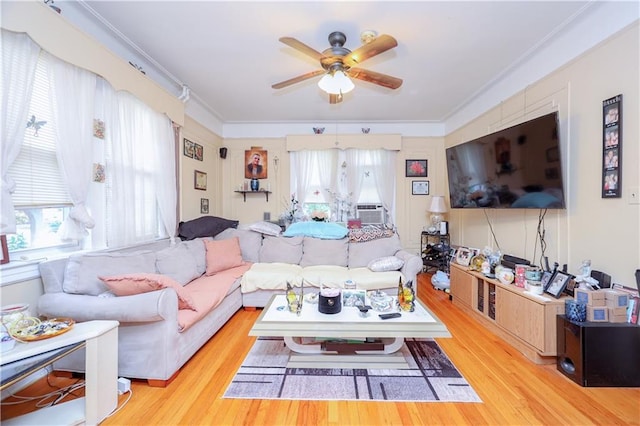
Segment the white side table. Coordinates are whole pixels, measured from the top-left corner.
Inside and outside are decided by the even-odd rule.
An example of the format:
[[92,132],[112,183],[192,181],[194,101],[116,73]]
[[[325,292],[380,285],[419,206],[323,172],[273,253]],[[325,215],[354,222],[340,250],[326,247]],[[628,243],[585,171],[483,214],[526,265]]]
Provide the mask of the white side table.
[[118,400],[117,383],[118,348],[118,321],[90,321],[75,324],[71,331],[55,337],[41,341],[26,343],[17,342],[15,348],[2,354],[0,363],[3,367],[13,362],[23,360],[71,345],[84,342],[86,350],[85,379],[85,397],[45,408],[1,422],[6,426],[31,424],[46,425],[63,425],[78,424],[95,425],[100,423],[116,408]]

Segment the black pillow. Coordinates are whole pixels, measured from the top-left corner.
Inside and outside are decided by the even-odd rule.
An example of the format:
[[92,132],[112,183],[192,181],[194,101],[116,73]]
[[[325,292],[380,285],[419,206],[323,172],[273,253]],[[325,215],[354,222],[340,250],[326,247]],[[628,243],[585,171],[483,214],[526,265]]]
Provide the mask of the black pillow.
[[213,237],[228,228],[237,228],[239,221],[235,220],[230,220],[213,216],[205,216],[185,222],[179,222],[178,236],[183,240],[192,240],[199,237]]

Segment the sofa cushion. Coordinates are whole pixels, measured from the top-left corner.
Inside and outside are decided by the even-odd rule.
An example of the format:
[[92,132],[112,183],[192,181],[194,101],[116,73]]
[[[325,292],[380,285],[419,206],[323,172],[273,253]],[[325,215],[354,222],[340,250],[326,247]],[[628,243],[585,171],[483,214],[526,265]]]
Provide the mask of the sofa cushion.
[[249,225],[249,229],[255,232],[258,232],[267,235],[277,236],[281,234],[282,231],[280,226],[274,223],[263,221],[257,222]]
[[366,267],[372,260],[387,256],[392,256],[402,248],[399,238],[397,234],[393,234],[393,236],[386,238],[381,238],[365,242],[349,242],[349,259],[348,264],[349,268]]
[[259,253],[262,242],[262,235],[250,230],[242,229],[228,228],[216,236],[213,240],[231,239],[229,238],[238,237],[240,245],[242,256],[245,261],[254,263],[259,261]]
[[233,220],[212,216],[204,216],[199,218],[185,222],[180,222],[178,230],[178,236],[183,240],[191,240],[200,237],[215,236],[227,228],[236,228],[239,222],[237,220]]
[[406,283],[406,277],[399,271],[373,272],[369,268],[363,267],[361,268],[354,268],[349,270],[348,276],[355,284],[357,289],[373,290],[393,288],[398,286],[399,279]]
[[129,296],[158,290],[166,288],[173,288],[176,292],[178,296],[178,309],[184,309],[197,310],[191,297],[181,284],[167,276],[159,274],[140,273],[138,274],[129,274],[113,276],[101,276],[99,277],[116,296]]
[[395,256],[387,256],[372,260],[367,266],[371,271],[375,272],[396,271],[401,269],[404,264],[403,260]]
[[304,237],[303,244],[303,254],[300,263],[302,267],[317,265],[326,265],[347,266],[348,262],[348,239],[344,238],[339,240],[328,240],[309,237]]
[[182,244],[186,246],[188,250],[195,259],[198,276],[202,276],[206,270],[206,249],[204,244],[204,240],[211,240],[211,237],[206,237],[202,238],[195,238],[197,239],[182,242]]
[[344,226],[331,222],[305,221],[307,222],[297,222],[290,225],[283,234],[286,237],[305,236],[327,239],[342,239],[348,234],[349,230]]
[[[175,245],[157,252],[156,265],[158,272],[171,278],[183,286],[194,279],[203,274],[198,272],[198,267],[196,259],[192,251],[189,250],[186,244],[179,243]],[[204,244],[200,242],[203,246],[204,250]]]
[[249,270],[244,273],[241,280],[241,289],[243,293],[253,292],[261,289],[263,290],[286,289],[286,282],[290,282],[293,285],[299,286],[302,279],[302,269],[298,264],[280,263],[254,263]]
[[336,288],[344,288],[344,281],[349,280],[349,272],[347,268],[343,266],[329,265],[317,265],[315,266],[308,266],[302,269],[302,276],[305,282],[304,285],[308,286],[318,287],[322,286]]
[[265,236],[260,251],[259,262],[270,263],[276,262],[283,263],[287,263],[299,265],[303,252],[303,237],[294,237],[290,238],[284,237]]
[[97,277],[137,273],[156,273],[156,252],[146,252],[123,253],[100,253],[76,255],[71,255],[66,265],[63,286],[65,293],[91,295],[96,296],[108,290],[107,286]]
[[209,276],[219,272],[239,266],[244,265],[238,237],[234,237],[226,240],[210,241],[205,240],[206,256],[206,270],[205,275]]

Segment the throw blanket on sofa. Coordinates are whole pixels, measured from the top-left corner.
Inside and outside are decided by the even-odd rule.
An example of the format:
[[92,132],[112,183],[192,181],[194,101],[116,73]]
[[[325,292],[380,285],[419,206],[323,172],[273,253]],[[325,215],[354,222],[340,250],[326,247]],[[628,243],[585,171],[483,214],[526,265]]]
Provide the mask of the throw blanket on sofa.
[[229,291],[235,281],[251,268],[251,262],[246,264],[223,271],[210,276],[203,276],[192,281],[183,288],[189,292],[195,306],[196,310],[184,309],[179,309],[178,314],[179,331],[183,332],[206,315],[220,304]]

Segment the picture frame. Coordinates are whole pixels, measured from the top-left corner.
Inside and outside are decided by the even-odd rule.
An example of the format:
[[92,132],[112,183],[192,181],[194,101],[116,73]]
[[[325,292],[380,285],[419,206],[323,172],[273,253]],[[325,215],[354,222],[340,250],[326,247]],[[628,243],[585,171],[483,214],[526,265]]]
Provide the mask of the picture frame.
[[199,144],[195,143],[194,146],[194,154],[193,158],[199,161],[203,161],[203,146]]
[[199,190],[206,190],[207,188],[207,174],[204,172],[198,170],[194,170],[194,189]]
[[457,263],[463,266],[469,266],[471,258],[471,252],[469,248],[465,247],[459,247],[456,252],[456,263]]
[[559,298],[565,289],[568,283],[573,277],[572,275],[558,270],[551,276],[547,284],[544,289],[544,292],[554,296],[555,298]]
[[[264,179],[268,178],[268,151],[253,146],[250,150],[245,150],[244,175],[246,179],[250,179],[255,178],[260,179]],[[256,172],[254,176],[254,166],[256,170]]]
[[621,169],[622,161],[622,94],[602,101],[603,111],[603,122],[602,129],[603,145],[602,174],[602,198],[621,198],[622,194],[622,173]]
[[209,214],[209,199],[207,198],[201,198],[200,201],[200,213],[203,214]]
[[190,158],[194,158],[195,150],[195,143],[185,138],[184,140],[183,138],[183,155]]
[[405,162],[405,177],[428,177],[428,161],[425,159],[406,159]]
[[412,195],[429,195],[429,181],[412,181]]
[[567,284],[563,292],[569,296],[574,297],[575,295],[575,289],[577,286],[577,284],[573,277],[567,283]]
[[549,282],[551,277],[552,277],[553,273],[549,271],[544,271],[541,278],[541,284],[544,290]]
[[364,306],[365,304],[366,290],[362,289],[342,289],[342,301],[343,307],[351,307]]
[[1,235],[0,238],[1,251],[0,252],[0,264],[4,264],[9,263],[10,259],[9,255],[7,242],[6,235]]

